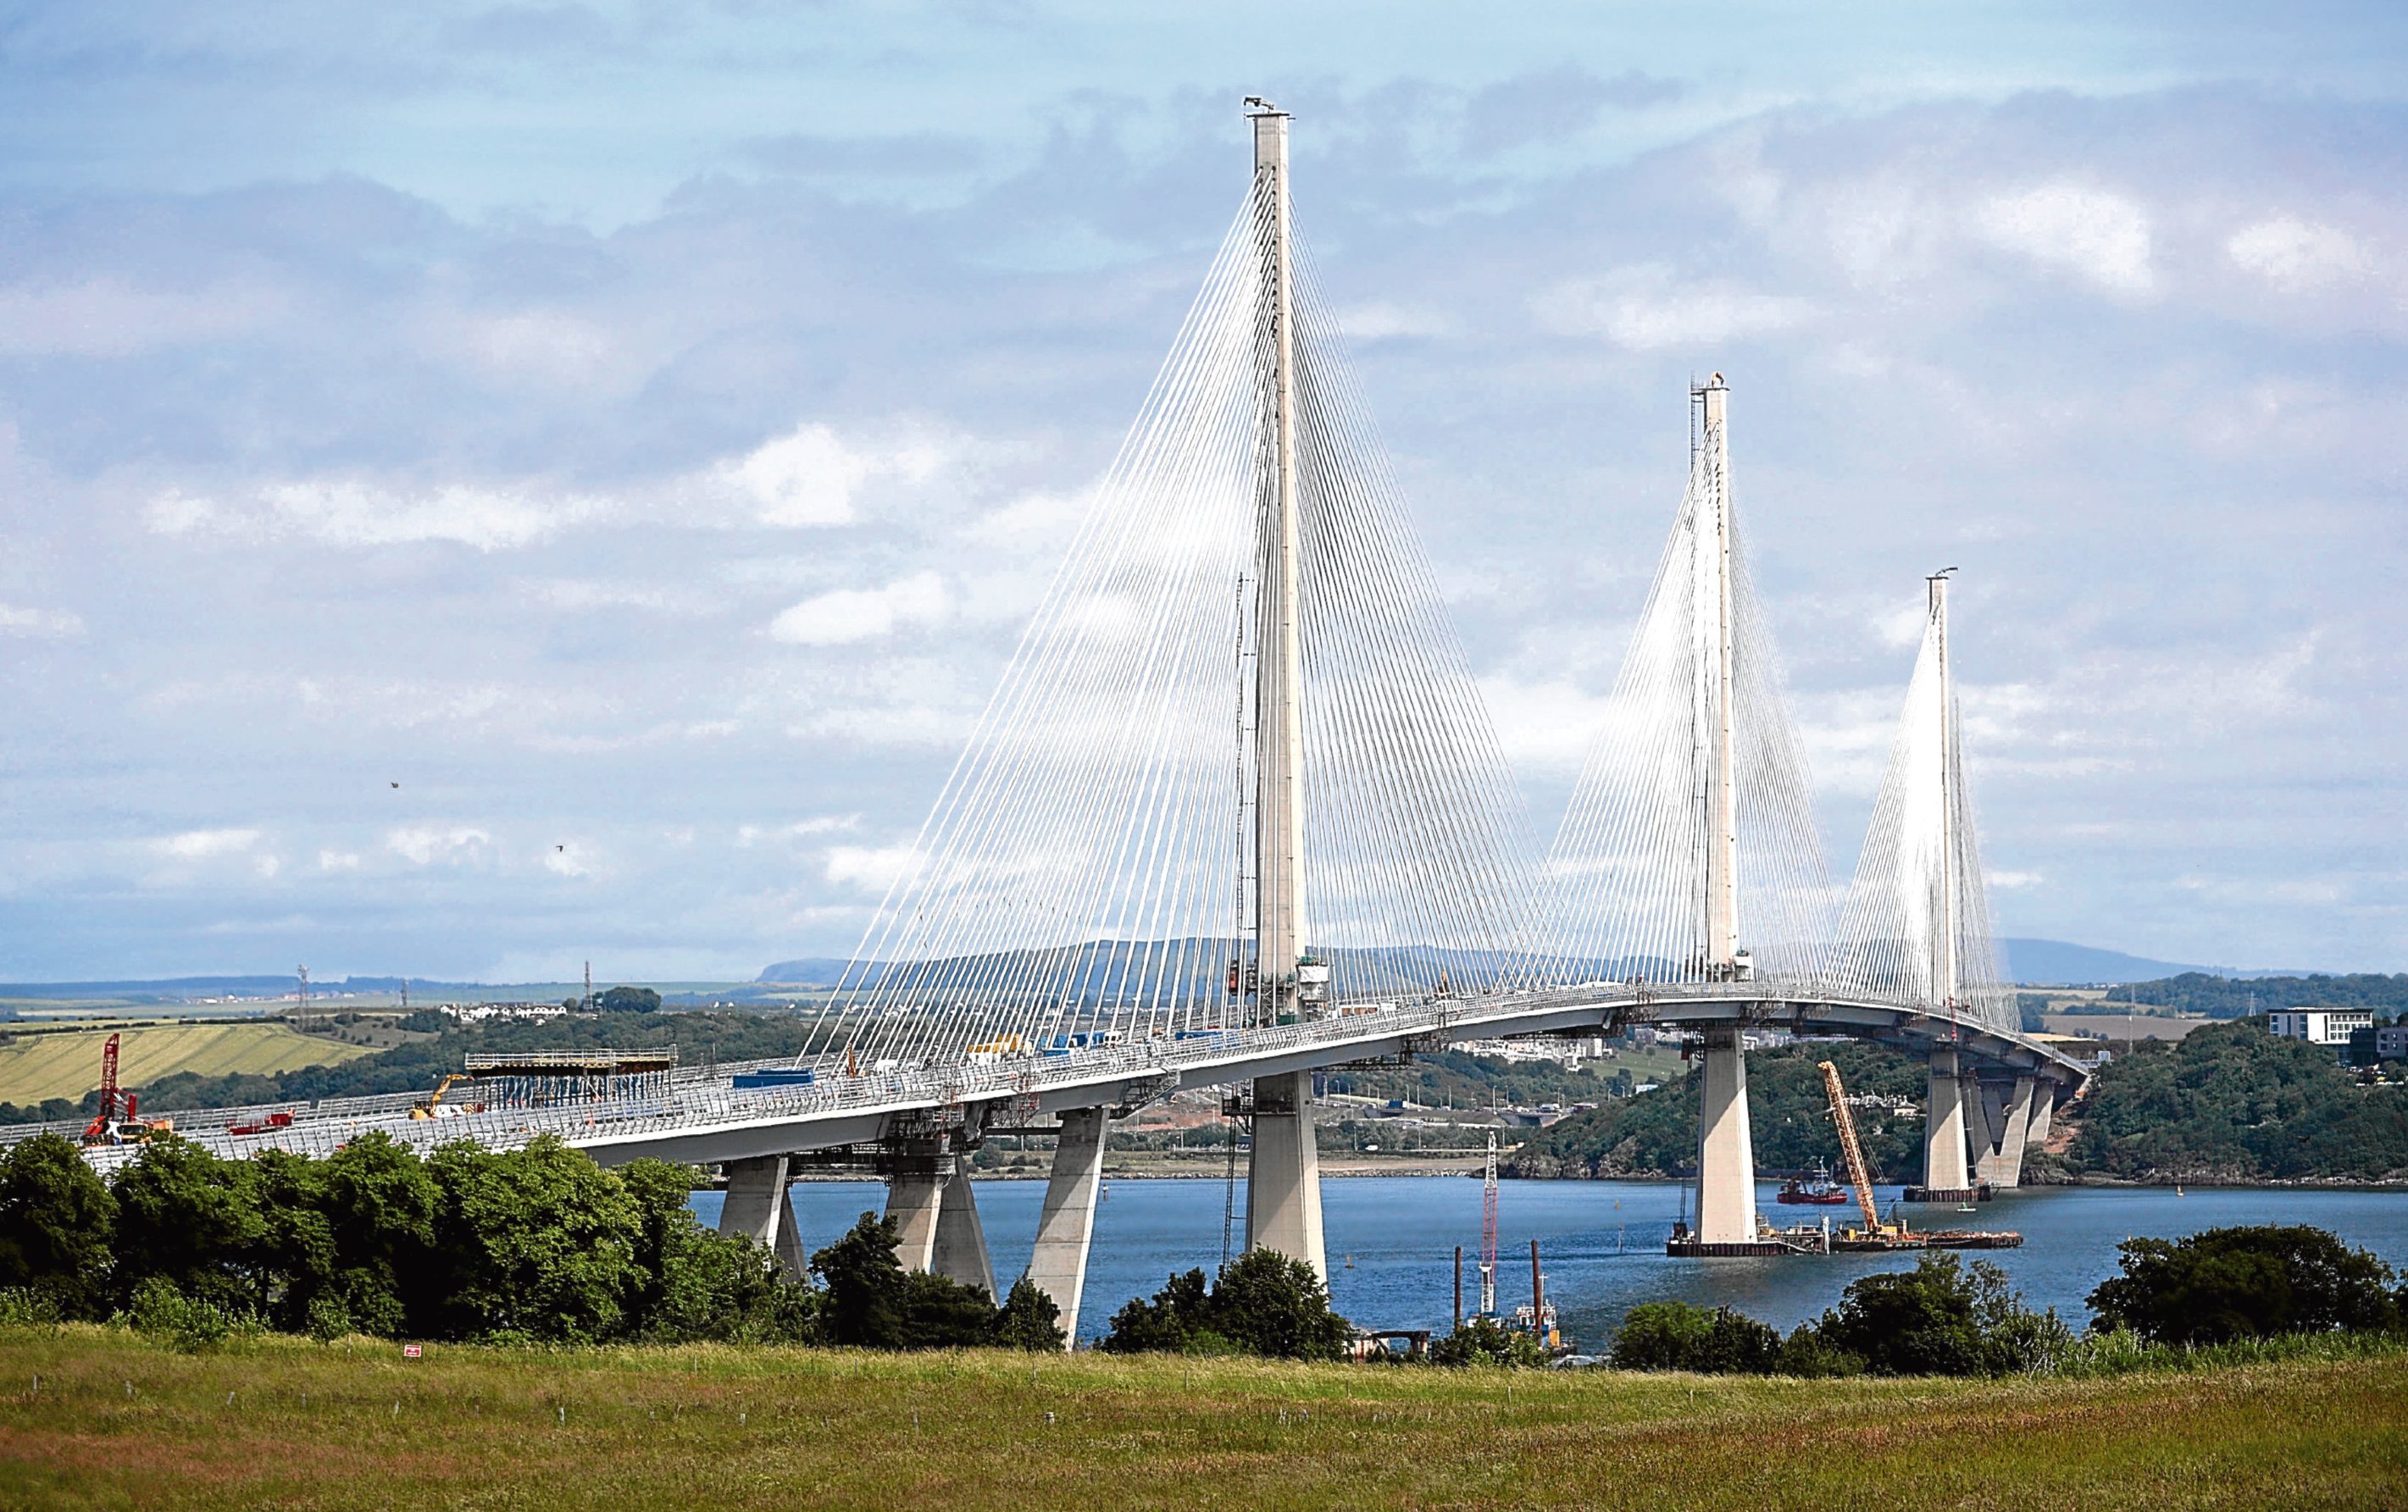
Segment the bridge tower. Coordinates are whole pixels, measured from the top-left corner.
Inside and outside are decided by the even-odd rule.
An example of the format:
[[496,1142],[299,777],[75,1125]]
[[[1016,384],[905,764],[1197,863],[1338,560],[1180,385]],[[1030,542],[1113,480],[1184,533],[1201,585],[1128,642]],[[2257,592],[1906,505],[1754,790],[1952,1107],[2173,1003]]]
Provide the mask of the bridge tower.
[[[1261,260],[1256,367],[1260,495],[1256,532],[1253,767],[1253,858],[1258,1022],[1274,1024],[1303,1007],[1297,977],[1303,941],[1303,679],[1299,595],[1301,523],[1297,464],[1294,269],[1288,167],[1288,114],[1258,100],[1254,109],[1255,250]],[[1256,1078],[1247,1201],[1247,1248],[1265,1247],[1326,1273],[1309,1070]]]
[[[1694,392],[1702,414],[1697,563],[1707,580],[1694,600],[1700,635],[1710,635],[1710,653],[1700,659],[1705,686],[1699,689],[1698,734],[1705,746],[1704,885],[1706,958],[1702,974],[1709,981],[1737,982],[1752,970],[1740,944],[1732,535],[1727,422],[1727,386],[1718,372]],[[1705,1246],[1754,1244],[1757,1237],[1754,1163],[1742,1033],[1736,1025],[1709,1028],[1704,1044],[1699,1155],[1698,1242]]]
[[[1932,901],[1928,914],[1934,933],[1929,946],[1935,1007],[1953,1015],[1964,1007],[1959,912],[1963,880],[1959,874],[1959,772],[1947,613],[1948,569],[1928,578],[1928,626],[1937,683],[1935,706],[1937,857],[1931,873]],[[1975,1193],[1969,1154],[1969,1110],[1982,1109],[1982,1091],[1954,1047],[1934,1048],[1928,1065],[1925,1181],[1919,1194],[1928,1202],[1960,1201]]]

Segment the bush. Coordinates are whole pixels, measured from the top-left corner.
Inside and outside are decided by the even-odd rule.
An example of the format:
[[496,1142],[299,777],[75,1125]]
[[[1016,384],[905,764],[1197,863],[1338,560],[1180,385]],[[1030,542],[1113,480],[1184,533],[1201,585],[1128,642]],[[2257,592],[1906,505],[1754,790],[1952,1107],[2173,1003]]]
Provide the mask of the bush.
[[0,1328],[29,1328],[54,1329],[62,1319],[61,1310],[55,1297],[50,1292],[24,1287],[0,1289]]
[[44,1134],[0,1152],[0,1289],[22,1289],[41,1294],[57,1317],[89,1319],[106,1316],[113,1257],[113,1236],[119,1218],[116,1201],[77,1147],[56,1134]]
[[1676,1301],[1642,1305],[1629,1310],[1612,1348],[1612,1361],[1619,1368],[1644,1370],[1684,1370],[1720,1374],[1765,1374],[1774,1370],[1783,1344],[1782,1336],[1768,1325],[1726,1307],[1709,1309]]
[[1548,1351],[1538,1338],[1526,1332],[1505,1329],[1493,1318],[1482,1316],[1459,1322],[1451,1334],[1431,1343],[1428,1353],[1429,1362],[1441,1366],[1457,1367],[1479,1365],[1522,1368],[1542,1367],[1548,1363]]
[[2348,1248],[2328,1231],[2307,1226],[2258,1226],[2211,1229],[2179,1240],[2131,1238],[2119,1247],[2121,1274],[2101,1283],[2088,1297],[2098,1331],[2126,1330],[2150,1343],[2195,1346],[2302,1333],[2397,1331],[2402,1322],[2400,1302],[2389,1291],[2395,1275],[2388,1265],[2369,1252]]
[[1116,1314],[1099,1348],[1117,1353],[1154,1352],[1240,1353],[1288,1359],[1330,1360],[1343,1358],[1353,1325],[1329,1308],[1326,1288],[1310,1264],[1257,1248],[1226,1267],[1208,1291],[1201,1269],[1172,1276],[1153,1299],[1133,1299]]
[[997,1347],[1038,1352],[1058,1351],[1066,1347],[1067,1335],[1060,1323],[1060,1310],[1052,1297],[1025,1276],[1011,1287],[997,1319],[993,1341]]
[[188,1298],[165,1277],[152,1277],[137,1285],[122,1319],[137,1334],[169,1343],[184,1352],[198,1352],[216,1348],[249,1321],[208,1300]]
[[1857,1358],[1872,1375],[1993,1376],[2050,1367],[2071,1345],[2071,1334],[2052,1311],[2036,1314],[2026,1308],[1999,1266],[1979,1260],[1967,1268],[1952,1253],[1925,1253],[1913,1270],[1864,1277],[1846,1287],[1840,1304],[1813,1325],[1821,1341],[1834,1350]]

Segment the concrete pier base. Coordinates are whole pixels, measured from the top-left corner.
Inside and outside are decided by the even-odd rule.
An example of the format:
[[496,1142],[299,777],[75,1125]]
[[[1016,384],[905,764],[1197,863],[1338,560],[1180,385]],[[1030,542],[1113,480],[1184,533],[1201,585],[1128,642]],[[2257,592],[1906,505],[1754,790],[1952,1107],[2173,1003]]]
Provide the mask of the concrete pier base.
[[943,1186],[929,1270],[962,1284],[983,1289],[992,1298],[996,1293],[990,1257],[974,1198],[974,1187],[967,1156],[957,1153],[953,1156],[952,1177]]
[[1042,1206],[1027,1277],[1054,1302],[1067,1343],[1075,1336],[1096,1218],[1107,1130],[1106,1109],[1095,1106],[1063,1113],[1052,1171]]
[[2037,1095],[2038,1077],[2021,1075],[2012,1082],[1985,1082],[1982,1086],[1984,1148],[1973,1164],[1975,1181],[2000,1190],[2019,1187],[2024,1155],[2029,1137],[2030,1111]]
[[[1958,1052],[1952,1048],[1932,1050],[1928,1064],[1925,1174],[1921,1189],[1929,1193],[1971,1193],[1974,1184],[1970,1167],[1966,1108],[1966,1090],[1962,1081]],[[1943,1196],[1928,1196],[1919,1200],[1934,1201],[1948,1200]]]
[[807,1263],[792,1209],[788,1157],[777,1155],[726,1163],[727,1188],[717,1231],[725,1234],[744,1234],[773,1254],[787,1275],[801,1280]]
[[1695,1237],[1699,1253],[1728,1253],[1727,1246],[1752,1246],[1759,1241],[1753,1152],[1742,1042],[1739,1030],[1726,1027],[1707,1030],[1703,1059],[1698,1226]]
[[894,1221],[897,1230],[896,1256],[906,1271],[932,1270],[944,1194],[952,1176],[950,1161],[933,1154],[902,1157],[887,1177],[889,1191],[885,1216]]
[[1310,1264],[1326,1282],[1327,1277],[1320,1187],[1311,1105],[1311,1071],[1256,1078],[1254,1084],[1254,1108],[1246,1208],[1247,1248],[1265,1248]]
[[890,1173],[887,1215],[897,1223],[897,1260],[908,1271],[928,1271],[994,1293],[994,1278],[966,1158],[959,1153],[928,1151],[896,1156]]

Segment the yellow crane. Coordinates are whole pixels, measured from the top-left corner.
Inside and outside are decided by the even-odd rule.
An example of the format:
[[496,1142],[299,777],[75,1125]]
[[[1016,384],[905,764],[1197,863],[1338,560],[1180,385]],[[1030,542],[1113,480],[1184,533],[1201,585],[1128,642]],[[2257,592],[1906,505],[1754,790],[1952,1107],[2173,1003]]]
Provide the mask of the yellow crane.
[[1880,1219],[1861,1146],[1839,1070],[1833,1062],[1826,1061],[1818,1063],[1851,1186],[1865,1220],[1867,1235],[1884,1238],[1902,1235],[1899,1225],[1885,1224]]
[[423,1120],[444,1116],[442,1098],[454,1085],[474,1080],[471,1077],[460,1073],[444,1076],[428,1098],[412,1105],[408,1116],[414,1120]]

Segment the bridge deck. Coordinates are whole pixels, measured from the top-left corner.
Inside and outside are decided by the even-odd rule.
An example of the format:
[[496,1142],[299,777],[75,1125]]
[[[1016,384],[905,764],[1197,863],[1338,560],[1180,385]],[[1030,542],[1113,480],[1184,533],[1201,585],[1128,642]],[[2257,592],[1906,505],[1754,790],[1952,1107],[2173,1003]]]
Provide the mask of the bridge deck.
[[[1251,1027],[1045,1056],[1014,1056],[853,1076],[826,1063],[813,1084],[735,1089],[738,1073],[795,1063],[790,1059],[679,1070],[665,1090],[412,1120],[412,1094],[179,1114],[180,1134],[233,1157],[273,1148],[322,1155],[373,1130],[424,1149],[463,1137],[494,1148],[515,1148],[549,1133],[610,1164],[645,1156],[701,1163],[872,1141],[899,1120],[1009,1103],[1026,1114],[1052,1115],[1072,1107],[1143,1103],[1178,1085],[1209,1085],[1439,1048],[1455,1041],[1655,1024],[1679,1028],[1737,1023],[1887,1042],[1908,1049],[1953,1047],[1971,1063],[2079,1086],[2086,1073],[2054,1048],[1951,1015],[1858,1000],[1783,993],[1771,983],[1641,991],[1620,985],[1425,1001],[1278,1027]],[[134,1147],[95,1147],[89,1156],[105,1168],[133,1158]],[[289,1126],[236,1134],[272,1111],[294,1115]],[[47,1128],[75,1136],[81,1126],[57,1123],[6,1131],[9,1143]]]

